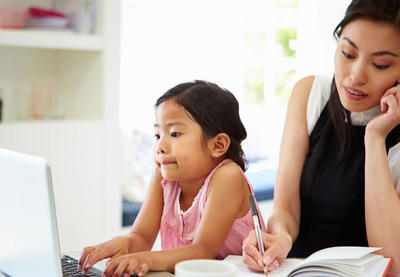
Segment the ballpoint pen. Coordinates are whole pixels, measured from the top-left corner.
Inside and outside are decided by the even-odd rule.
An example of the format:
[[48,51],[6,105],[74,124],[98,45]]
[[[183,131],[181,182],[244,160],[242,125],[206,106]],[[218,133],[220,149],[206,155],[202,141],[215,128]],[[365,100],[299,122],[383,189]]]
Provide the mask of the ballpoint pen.
[[[258,211],[255,204],[254,196],[252,194],[249,198],[251,209],[251,211],[254,223],[256,234],[259,250],[262,256],[264,255],[264,248],[261,236],[260,225]],[[268,276],[268,269],[266,265],[263,265],[263,270],[266,276]]]

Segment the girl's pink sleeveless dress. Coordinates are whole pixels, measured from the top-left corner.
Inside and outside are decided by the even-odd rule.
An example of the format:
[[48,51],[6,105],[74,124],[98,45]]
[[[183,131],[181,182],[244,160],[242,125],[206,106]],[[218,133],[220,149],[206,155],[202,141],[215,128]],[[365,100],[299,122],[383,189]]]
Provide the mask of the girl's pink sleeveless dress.
[[[226,158],[212,170],[205,180],[204,184],[199,191],[190,208],[184,212],[180,209],[179,199],[181,191],[177,181],[168,181],[164,179],[161,183],[163,188],[164,205],[160,228],[161,238],[161,245],[163,250],[167,250],[186,245],[191,245],[197,229],[202,217],[207,199],[207,192],[209,183],[213,175],[218,168],[227,163],[232,161]],[[229,255],[242,255],[242,245],[243,241],[247,236],[250,231],[254,229],[254,224],[250,209],[242,218],[237,218],[234,222],[231,230],[228,235],[217,256],[218,259],[222,259]],[[260,212],[261,230],[266,230],[265,225]],[[242,170],[244,177],[252,194],[253,190]]]

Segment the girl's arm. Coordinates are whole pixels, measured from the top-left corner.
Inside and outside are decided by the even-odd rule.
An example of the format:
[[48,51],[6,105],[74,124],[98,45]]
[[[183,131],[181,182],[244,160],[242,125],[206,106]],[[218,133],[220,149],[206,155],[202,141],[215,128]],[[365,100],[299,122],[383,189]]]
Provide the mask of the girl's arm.
[[386,149],[385,139],[387,135],[394,127],[400,123],[400,86],[387,91],[380,102],[384,112],[375,118],[366,126],[365,143],[365,214],[368,242],[370,246],[375,246],[384,248],[379,253],[385,256],[394,258],[389,271],[389,275],[400,274],[400,253],[399,249],[400,241],[400,201],[397,195],[392,181]]
[[200,223],[197,229],[192,245],[185,246],[165,251],[148,251],[127,255],[114,259],[109,263],[105,272],[105,276],[113,276],[112,274],[119,276],[124,273],[129,274],[133,272],[142,276],[147,270],[158,271],[174,271],[174,267],[177,262],[189,259],[211,259],[216,257],[219,251],[232,227],[234,220],[243,216],[248,212],[250,207],[248,198],[250,192],[239,168],[234,163],[228,163],[218,169],[210,181],[205,209]]
[[[272,270],[285,259],[298,235],[300,216],[300,201],[299,186],[302,169],[309,146],[309,137],[307,129],[307,121],[306,116],[308,97],[315,77],[306,77],[298,82],[294,87],[293,92],[289,101],[286,121],[281,143],[278,169],[274,195],[274,202],[273,211],[268,221],[267,233],[263,233],[263,242],[266,250],[263,259],[269,270]],[[243,260],[251,270],[262,270],[262,257],[258,250],[255,234],[252,231],[245,241],[243,247]]]
[[86,247],[83,251],[79,263],[79,269],[82,269],[86,273],[94,264],[103,259],[121,256],[129,253],[143,251],[151,249],[157,236],[159,229],[163,205],[163,197],[161,184],[162,177],[157,167],[152,176],[146,196],[145,200],[135,221],[129,233],[123,236],[118,236],[110,240],[95,246]]
[[137,217],[136,218],[127,236],[131,239],[130,252],[136,252],[148,250],[151,250],[159,232],[162,213],[163,211],[163,190],[161,185],[162,177],[158,167],[156,167],[153,173],[145,199]]

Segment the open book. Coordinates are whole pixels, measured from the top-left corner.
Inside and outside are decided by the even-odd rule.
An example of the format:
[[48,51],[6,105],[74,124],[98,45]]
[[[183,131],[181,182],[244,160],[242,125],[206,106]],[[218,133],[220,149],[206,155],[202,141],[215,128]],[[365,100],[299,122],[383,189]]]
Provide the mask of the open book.
[[[305,259],[288,258],[274,271],[269,272],[269,277],[301,277],[310,276],[342,277],[361,276],[378,277],[385,276],[392,260],[391,258],[386,258],[381,255],[371,254],[381,248],[367,247],[332,247],[317,251]],[[234,264],[238,267],[238,276],[265,276],[264,273],[251,272],[242,261],[242,256],[227,256],[224,261]]]

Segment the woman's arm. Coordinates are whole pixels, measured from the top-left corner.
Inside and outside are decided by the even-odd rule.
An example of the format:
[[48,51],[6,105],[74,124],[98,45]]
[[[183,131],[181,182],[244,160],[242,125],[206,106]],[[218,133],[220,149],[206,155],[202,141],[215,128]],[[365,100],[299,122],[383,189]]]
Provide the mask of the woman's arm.
[[309,148],[309,135],[307,129],[307,120],[306,116],[308,97],[315,77],[308,77],[299,81],[294,88],[288,107],[288,111],[284,130],[281,143],[278,172],[274,194],[274,206],[272,215],[268,222],[268,233],[277,234],[275,233],[284,232],[290,235],[292,242],[296,240],[298,233],[300,221],[300,198],[299,185],[304,162]]
[[192,245],[184,246],[169,250],[163,251],[148,251],[126,255],[110,260],[105,272],[106,276],[111,276],[115,274],[119,276],[124,273],[129,274],[133,272],[137,274],[144,273],[148,270],[157,271],[174,271],[174,267],[177,262],[189,259],[211,259],[216,257],[232,227],[236,218],[243,217],[248,211],[250,207],[248,197],[251,194],[239,168],[234,163],[228,163],[219,168],[215,173],[210,182],[208,190],[208,194],[204,212],[200,223],[197,229]]
[[387,135],[394,127],[400,123],[400,87],[394,88],[387,91],[381,101],[383,112],[375,118],[366,126],[365,143],[365,214],[368,242],[370,246],[375,246],[384,248],[379,253],[385,256],[394,258],[389,271],[389,275],[400,274],[400,253],[399,249],[400,243],[400,201],[397,195],[392,181],[386,149],[385,139]]
[[[267,233],[263,233],[263,240],[266,250],[264,256],[264,263],[272,270],[285,259],[298,235],[300,220],[300,201],[299,186],[302,169],[309,146],[309,137],[307,129],[307,121],[306,116],[308,97],[315,77],[306,77],[298,82],[294,87],[293,92],[289,101],[286,121],[281,143],[278,169],[274,195],[274,202],[273,211],[268,221]],[[254,232],[252,232],[246,240],[243,246],[244,253],[244,257],[243,261],[253,270],[262,270],[261,256],[258,250]]]

